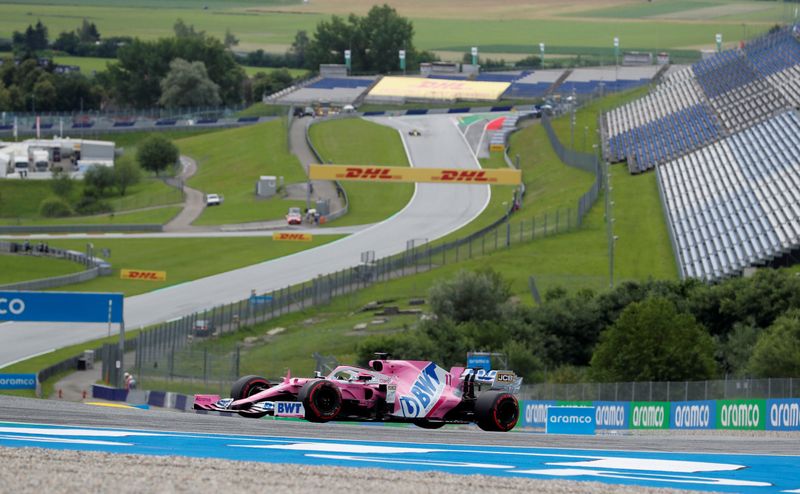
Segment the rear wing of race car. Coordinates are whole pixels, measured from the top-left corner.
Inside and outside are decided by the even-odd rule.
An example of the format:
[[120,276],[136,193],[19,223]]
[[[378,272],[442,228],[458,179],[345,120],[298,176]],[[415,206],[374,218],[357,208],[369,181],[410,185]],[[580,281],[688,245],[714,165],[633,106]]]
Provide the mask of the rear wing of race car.
[[459,368],[455,367],[451,369],[451,374],[456,375],[460,375],[460,379],[463,383],[468,384],[490,385],[490,389],[495,390],[500,390],[515,394],[519,393],[522,384],[523,378],[516,375],[513,371],[507,370],[494,370],[486,371],[485,369]]

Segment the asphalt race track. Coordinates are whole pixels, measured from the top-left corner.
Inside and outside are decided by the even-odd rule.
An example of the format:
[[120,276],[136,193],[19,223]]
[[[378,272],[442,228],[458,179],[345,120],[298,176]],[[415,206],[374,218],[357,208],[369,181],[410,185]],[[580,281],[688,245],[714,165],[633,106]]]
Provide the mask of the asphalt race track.
[[[490,198],[490,186],[472,185],[418,184],[413,198],[403,210],[387,220],[335,242],[279,259],[212,276],[125,299],[125,319],[127,328],[137,328],[158,323],[219,305],[246,299],[252,290],[267,292],[310,280],[317,276],[357,265],[362,252],[373,250],[377,258],[402,252],[410,239],[419,243],[437,239],[467,224],[484,210]],[[374,118],[373,121],[400,129],[411,163],[418,167],[480,168],[478,162],[457,126],[455,116],[442,116]],[[54,349],[105,336],[108,330],[104,324],[68,324],[9,323],[0,325],[0,367],[14,361]],[[410,128],[420,129],[422,136],[412,137],[406,132]]]
[[727,436],[675,434],[608,435],[588,437],[547,435],[527,432],[487,433],[476,429],[427,431],[415,428],[295,422],[266,419],[258,420],[156,410],[124,409],[50,401],[5,397],[0,398],[0,446],[69,449],[131,454],[164,455],[317,466],[381,468],[404,471],[433,471],[454,474],[482,475],[542,480],[549,479],[585,480],[642,487],[661,487],[728,492],[796,492],[800,487],[800,463],[796,434]]

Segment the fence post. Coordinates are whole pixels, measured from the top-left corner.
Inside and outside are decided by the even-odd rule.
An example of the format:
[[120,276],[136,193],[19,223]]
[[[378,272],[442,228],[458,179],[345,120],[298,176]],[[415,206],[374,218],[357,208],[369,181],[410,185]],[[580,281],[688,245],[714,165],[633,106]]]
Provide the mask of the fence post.
[[208,380],[208,348],[204,348],[203,365],[203,374],[204,382],[207,386]]
[[559,226],[560,220],[559,216],[560,208],[557,208],[555,215],[555,222],[556,224],[555,229],[555,233],[558,234],[559,232]]
[[510,222],[506,221],[506,247],[510,249],[511,241],[511,229]]
[[175,348],[173,343],[173,345],[170,353],[169,364],[169,374],[168,379],[171,381],[174,374],[174,368]]
[[548,214],[546,211],[544,214],[544,221],[543,228],[544,236],[547,236],[547,222]]
[[498,227],[495,227],[494,231],[495,235],[495,250],[499,249],[498,248]]

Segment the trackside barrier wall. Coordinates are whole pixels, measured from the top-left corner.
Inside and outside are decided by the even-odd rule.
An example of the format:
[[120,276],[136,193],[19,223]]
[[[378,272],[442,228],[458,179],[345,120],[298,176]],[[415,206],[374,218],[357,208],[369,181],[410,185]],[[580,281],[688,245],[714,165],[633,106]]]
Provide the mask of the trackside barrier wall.
[[[761,399],[715,400],[669,402],[614,402],[598,401],[577,403],[594,407],[596,426],[597,430],[636,430],[641,429],[704,430],[753,430],[800,431],[800,399]],[[521,427],[540,429],[545,428],[548,407],[574,406],[576,402],[545,400],[522,400],[520,403]]]
[[0,286],[0,289],[9,290],[26,290],[30,291],[47,289],[90,280],[105,272],[110,272],[110,266],[102,259],[95,257],[90,257],[81,252],[56,248],[47,247],[46,250],[39,248],[45,244],[28,244],[28,250],[24,249],[24,244],[16,242],[0,241],[0,252],[6,252],[39,257],[47,257],[66,260],[85,265],[87,270],[76,273],[9,284]]

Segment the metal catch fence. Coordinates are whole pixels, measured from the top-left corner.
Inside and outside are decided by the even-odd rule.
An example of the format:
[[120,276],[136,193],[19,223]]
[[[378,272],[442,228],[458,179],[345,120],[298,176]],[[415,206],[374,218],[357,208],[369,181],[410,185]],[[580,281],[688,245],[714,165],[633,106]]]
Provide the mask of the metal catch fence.
[[590,383],[562,384],[544,383],[523,386],[521,398],[531,400],[590,401],[688,401],[761,398],[765,399],[792,398],[800,398],[800,378],[746,379],[735,379],[696,381],[646,382]]

